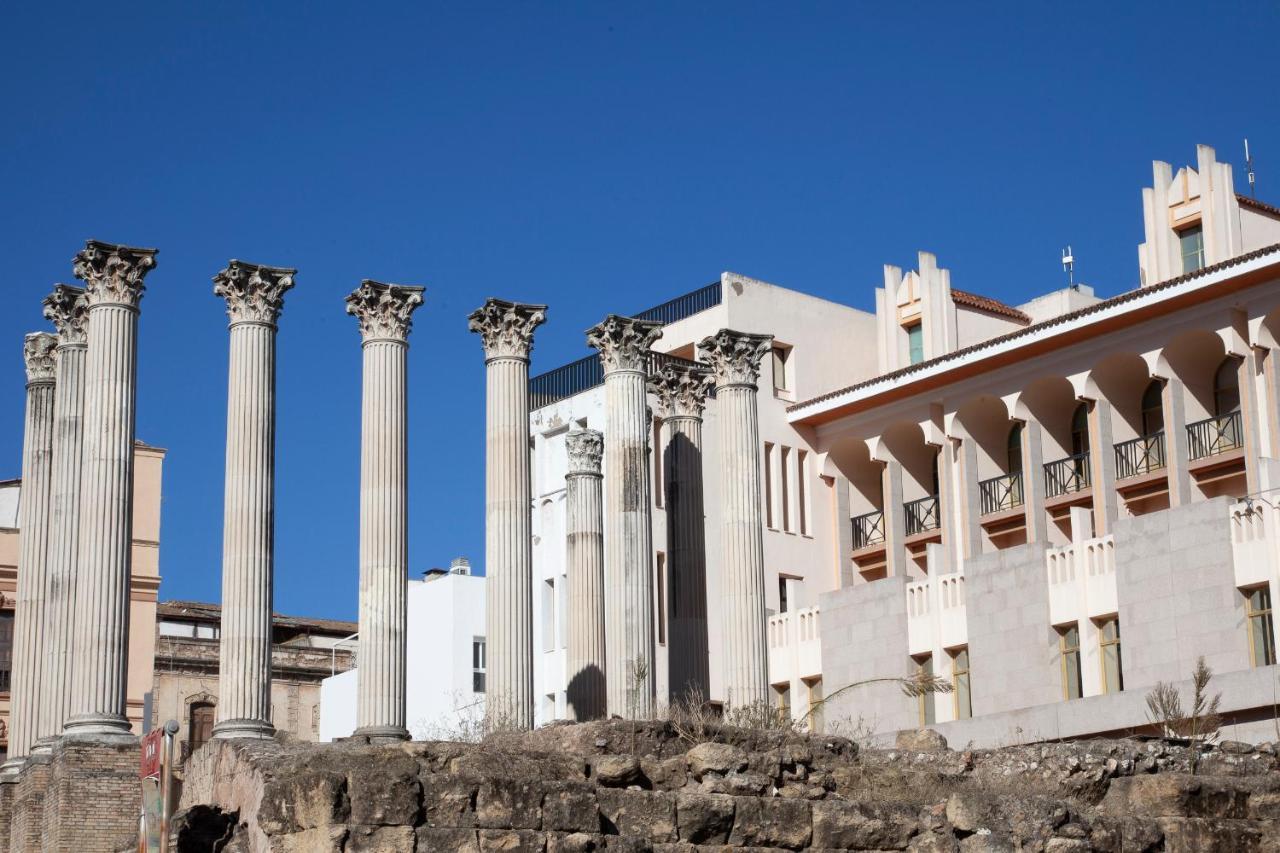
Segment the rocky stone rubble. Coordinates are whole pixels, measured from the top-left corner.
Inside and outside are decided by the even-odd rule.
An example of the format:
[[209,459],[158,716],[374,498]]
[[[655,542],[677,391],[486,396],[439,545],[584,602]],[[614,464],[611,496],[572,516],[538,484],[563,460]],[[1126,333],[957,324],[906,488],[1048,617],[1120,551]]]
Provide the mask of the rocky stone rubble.
[[650,851],[666,853],[719,850],[1010,851],[1280,851],[1280,777],[1275,749],[1227,743],[1198,759],[1188,748],[1155,742],[1097,741],[965,751],[949,750],[934,733],[913,733],[891,750],[860,750],[849,740],[722,728],[681,735],[669,724],[614,720],[492,738],[483,744],[427,743],[379,746],[350,742],[336,745],[210,742],[192,761],[175,830],[175,849],[188,853],[300,853],[396,851]]

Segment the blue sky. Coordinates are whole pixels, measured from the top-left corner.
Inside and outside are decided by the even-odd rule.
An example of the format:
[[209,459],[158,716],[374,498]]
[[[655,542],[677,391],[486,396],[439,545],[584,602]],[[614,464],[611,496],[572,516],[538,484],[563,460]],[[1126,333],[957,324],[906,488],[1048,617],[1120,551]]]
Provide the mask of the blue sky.
[[1080,277],[1108,295],[1136,284],[1141,192],[1154,158],[1192,163],[1197,142],[1213,144],[1244,186],[1241,137],[1251,138],[1263,200],[1280,201],[1280,97],[1274,84],[1280,6],[1273,3],[1019,4],[524,3],[426,4],[19,4],[7,9],[0,61],[5,120],[0,137],[0,236],[6,257],[0,330],[11,357],[0,366],[0,478],[20,472],[23,383],[20,336],[45,327],[38,305],[87,237],[161,248],[141,314],[138,437],[166,448],[161,560],[164,598],[219,599],[227,329],[209,280],[231,257],[300,269],[280,323],[278,372],[277,609],[288,613],[355,618],[360,338],[341,300],[363,277],[427,285],[411,344],[411,562],[415,573],[464,553],[480,563],[483,552],[483,364],[464,317],[488,295],[550,304],[533,359],[536,372],[586,354],[582,331],[608,312],[634,312],[706,283],[727,268],[870,309],[884,262],[913,267],[917,249],[934,250],[959,287],[1014,301],[1061,285],[1060,247],[1074,244]]

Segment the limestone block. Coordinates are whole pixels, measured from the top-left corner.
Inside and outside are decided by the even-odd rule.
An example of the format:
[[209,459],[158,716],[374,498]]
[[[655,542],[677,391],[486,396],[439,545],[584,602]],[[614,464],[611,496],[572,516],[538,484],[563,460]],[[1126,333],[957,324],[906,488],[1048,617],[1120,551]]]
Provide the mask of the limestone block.
[[539,829],[541,825],[541,809],[544,787],[541,783],[507,779],[490,779],[480,785],[476,801],[477,825],[486,828]]
[[347,835],[347,828],[343,826],[328,826],[314,828],[279,836],[272,841],[272,853],[343,853],[343,848]]
[[643,776],[640,764],[636,757],[628,755],[607,755],[598,757],[593,763],[593,774],[598,784],[608,787],[625,787],[632,784],[638,784]]
[[480,847],[477,833],[474,829],[440,828],[427,826],[418,828],[416,834],[416,850],[420,853],[428,853],[428,851],[455,851],[455,853],[479,853]]
[[351,773],[348,782],[352,822],[361,824],[395,826],[414,826],[421,814],[422,788],[417,776],[418,764],[406,756],[404,759],[381,762],[374,766],[362,766]]
[[414,850],[416,841],[414,828],[406,826],[364,826],[356,825],[348,828],[348,835],[343,853],[403,853]]
[[[819,848],[848,849],[904,849],[918,829],[918,821],[912,810],[892,806],[861,802],[854,803],[835,800],[824,800],[812,804],[813,846]],[[940,842],[934,849],[947,849]]]
[[730,846],[779,847],[796,850],[805,848],[810,842],[812,831],[810,805],[807,801],[786,799],[771,800],[749,797],[737,797],[734,824],[729,839]]
[[744,769],[748,763],[745,754],[735,746],[710,742],[699,744],[689,750],[686,755],[691,775],[698,781],[708,772],[726,774],[732,771]]
[[480,782],[479,777],[424,773],[420,778],[422,792],[425,824],[429,827],[446,827],[473,828],[477,826],[476,803]]
[[598,793],[599,807],[607,832],[610,828],[619,835],[644,837],[654,842],[667,842],[676,840],[676,812],[674,796],[666,793],[615,789],[601,789]]
[[544,794],[542,806],[542,824],[544,829],[572,833],[599,833],[600,821],[594,786],[584,783],[553,783]]
[[303,830],[347,823],[350,816],[350,804],[347,794],[347,781],[345,776],[330,770],[319,769],[294,772],[271,779],[265,783],[258,816],[259,825],[269,834],[297,833]]
[[606,837],[598,834],[584,833],[579,832],[562,835],[547,835],[547,853],[593,853],[607,849]]
[[490,851],[506,853],[542,853],[545,849],[545,839],[542,833],[526,830],[514,830],[510,831],[496,830],[479,830],[479,845],[481,853],[490,853]]
[[1245,818],[1248,813],[1248,794],[1234,786],[1230,787],[1217,780],[1196,778],[1187,774],[1163,773],[1113,779],[1101,804],[1103,812],[1114,815],[1137,814],[1149,817],[1192,817]]
[[734,798],[726,795],[691,793],[679,793],[677,797],[677,822],[680,840],[693,843],[726,843],[733,826],[735,809]]

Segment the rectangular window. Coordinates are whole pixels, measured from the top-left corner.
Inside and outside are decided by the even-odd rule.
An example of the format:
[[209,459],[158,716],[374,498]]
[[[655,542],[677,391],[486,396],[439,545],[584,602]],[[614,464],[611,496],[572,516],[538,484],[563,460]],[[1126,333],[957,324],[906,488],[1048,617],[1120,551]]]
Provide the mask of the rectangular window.
[[1104,693],[1117,693],[1123,690],[1123,679],[1121,661],[1120,631],[1117,617],[1113,616],[1098,621],[1099,640]]
[[542,597],[542,632],[543,650],[549,652],[555,649],[555,587],[553,579],[547,579],[544,583]]
[[1075,624],[1055,628],[1059,636],[1059,642],[1064,698],[1069,699],[1078,699],[1083,695],[1080,662],[1080,653],[1079,632],[1077,624]]
[[771,529],[776,529],[773,508],[773,467],[775,447],[772,443],[765,442],[764,477],[764,497],[766,521],[766,526]]
[[0,611],[0,692],[9,692],[11,688],[12,657],[14,630],[14,611],[10,610]]
[[656,561],[657,640],[660,645],[666,645],[667,615],[666,597],[667,591],[665,557],[664,552],[656,552]]
[[808,453],[803,450],[797,450],[797,487],[796,491],[797,499],[798,531],[803,535],[809,535],[807,500],[808,494],[806,479],[808,464]]
[[484,693],[486,689],[485,677],[486,669],[486,641],[484,637],[473,637],[472,652],[473,687],[473,693]]
[[779,719],[785,721],[791,719],[791,692],[789,683],[772,685],[775,692]]
[[782,529],[787,532],[792,532],[792,515],[790,503],[790,492],[789,485],[792,457],[791,448],[780,446],[781,500]]
[[972,717],[970,680],[969,653],[967,647],[961,647],[950,652],[952,667],[952,682],[955,707],[955,715],[957,719],[967,719]]
[[779,613],[786,613],[789,611],[788,596],[788,579],[784,576],[779,576],[778,582],[779,592]]
[[924,361],[923,340],[923,326],[921,321],[906,327],[908,338],[909,364],[917,364]]
[[[924,692],[918,698],[919,723],[921,726],[935,724],[936,716],[932,693]],[[916,676],[922,680],[931,680],[934,676],[932,654],[912,658]]]
[[663,508],[665,499],[664,488],[664,460],[662,436],[662,428],[663,420],[655,416],[652,420],[653,428],[652,442],[653,452],[653,469],[654,493],[653,498],[655,506]]
[[1250,642],[1251,660],[1254,667],[1272,665],[1276,663],[1271,597],[1268,585],[1245,590]]
[[773,383],[775,391],[790,391],[787,375],[787,364],[790,353],[790,348],[775,345],[772,349]]
[[816,678],[810,681],[805,682],[808,689],[808,699],[809,703],[808,714],[808,732],[815,734],[821,734],[824,728],[823,689],[821,678]]
[[1201,225],[1197,225],[1178,232],[1179,243],[1182,260],[1182,270],[1184,274],[1196,271],[1205,266],[1203,233]]

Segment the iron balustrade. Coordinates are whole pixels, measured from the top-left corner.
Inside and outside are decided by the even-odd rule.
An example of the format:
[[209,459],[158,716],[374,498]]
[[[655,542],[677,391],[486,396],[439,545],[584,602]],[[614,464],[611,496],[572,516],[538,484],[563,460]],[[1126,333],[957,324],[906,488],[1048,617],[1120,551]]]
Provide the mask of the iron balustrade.
[[1116,470],[1116,479],[1120,480],[1164,469],[1166,465],[1165,444],[1163,431],[1158,431],[1148,435],[1118,443],[1114,446]]
[[933,495],[904,503],[904,507],[906,526],[906,535],[909,536],[940,528],[938,499],[936,495]]
[[1210,418],[1187,425],[1189,456],[1192,460],[1210,457],[1241,448],[1243,444],[1243,435],[1241,413],[1237,411],[1220,416]]
[[1021,506],[1024,502],[1022,474],[1018,471],[988,479],[979,482],[981,515],[987,515]]
[[[541,408],[603,384],[603,370],[597,354],[593,354],[529,379],[530,404],[532,409]],[[722,284],[718,281],[633,316],[637,319],[668,325],[722,303]],[[654,358],[684,362],[688,360],[652,352],[650,371],[662,363]]]
[[1091,486],[1090,463],[1089,451],[1044,464],[1046,496],[1051,498],[1080,491]]
[[860,549],[875,544],[883,543],[885,539],[884,515],[882,511],[874,511],[851,519],[854,549]]

